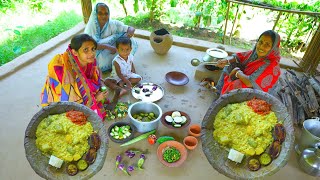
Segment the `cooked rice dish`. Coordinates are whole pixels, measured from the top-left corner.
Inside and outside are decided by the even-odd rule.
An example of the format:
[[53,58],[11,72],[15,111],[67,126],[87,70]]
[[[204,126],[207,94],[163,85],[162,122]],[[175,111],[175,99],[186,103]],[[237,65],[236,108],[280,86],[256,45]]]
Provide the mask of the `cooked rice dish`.
[[277,122],[277,118],[274,112],[271,111],[269,114],[264,115],[260,115],[254,112],[247,104],[247,102],[240,103],[230,104],[221,109],[218,113],[215,118],[214,125],[214,129],[213,136],[216,141],[225,147],[232,148],[244,154],[249,156],[258,155],[264,152],[267,147],[272,143],[273,139],[272,135],[272,131],[274,127]]
[[67,162],[79,160],[89,149],[88,138],[93,132],[93,128],[90,122],[80,126],[75,124],[69,119],[66,116],[66,112],[61,114],[51,115],[41,121],[37,128],[36,133],[36,145],[41,152],[47,155],[53,155]]

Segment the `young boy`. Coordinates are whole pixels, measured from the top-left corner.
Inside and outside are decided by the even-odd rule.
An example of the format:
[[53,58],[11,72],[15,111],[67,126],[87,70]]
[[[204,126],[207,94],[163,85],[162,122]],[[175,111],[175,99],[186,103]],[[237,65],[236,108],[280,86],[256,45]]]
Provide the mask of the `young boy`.
[[132,49],[132,43],[130,38],[126,37],[120,37],[116,42],[116,47],[119,54],[113,59],[112,64],[112,71],[110,77],[105,80],[105,84],[109,87],[114,90],[119,90],[117,89],[121,88],[120,95],[121,96],[127,93],[126,89],[130,89],[132,88],[132,84],[136,84],[142,80],[141,76],[135,73],[135,68],[133,62],[133,57],[130,53]]

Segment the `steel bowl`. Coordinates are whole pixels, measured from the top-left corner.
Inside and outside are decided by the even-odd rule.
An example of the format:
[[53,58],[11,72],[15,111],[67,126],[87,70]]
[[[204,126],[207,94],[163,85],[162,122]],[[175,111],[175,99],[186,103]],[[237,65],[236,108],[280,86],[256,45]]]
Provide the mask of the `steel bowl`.
[[[128,110],[128,114],[130,118],[130,122],[136,127],[137,131],[141,133],[148,132],[152,130],[157,129],[160,120],[162,116],[162,110],[157,104],[150,102],[146,102],[140,101],[142,102],[137,102],[130,105]],[[141,113],[141,112],[145,113],[149,113],[153,112],[155,115],[156,119],[152,121],[148,122],[143,122],[138,120],[134,118],[133,117],[134,114]]]

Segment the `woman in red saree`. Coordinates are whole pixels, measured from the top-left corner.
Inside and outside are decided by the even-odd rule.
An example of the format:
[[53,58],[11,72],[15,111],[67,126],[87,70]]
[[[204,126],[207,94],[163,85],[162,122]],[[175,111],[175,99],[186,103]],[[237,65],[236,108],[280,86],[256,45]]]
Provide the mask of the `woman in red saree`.
[[[269,30],[262,33],[259,38],[257,43],[254,48],[255,49],[245,52],[237,53],[227,57],[228,58],[218,61],[217,66],[221,68],[225,67],[222,74],[216,89],[220,90],[219,94],[224,94],[232,90],[242,88],[252,88],[264,91],[270,93],[277,82],[280,75],[281,75],[279,62],[281,57],[279,49],[280,47],[280,37],[275,31]],[[227,67],[226,65],[230,65]]]
[[67,101],[77,102],[78,103],[83,104],[95,111],[103,120],[106,115],[103,104],[104,100],[106,100],[108,93],[107,91],[101,92],[100,90],[102,83],[98,66],[95,58],[97,43],[93,38],[86,34],[81,34],[73,37],[69,46],[64,54],[58,54],[52,59],[48,65],[48,75],[41,94],[41,105],[45,106],[52,102]]

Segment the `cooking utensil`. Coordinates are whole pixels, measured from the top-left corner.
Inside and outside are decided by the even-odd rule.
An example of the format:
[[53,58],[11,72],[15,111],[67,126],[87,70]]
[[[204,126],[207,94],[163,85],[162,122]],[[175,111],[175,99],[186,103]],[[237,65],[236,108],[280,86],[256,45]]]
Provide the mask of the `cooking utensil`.
[[320,142],[320,118],[318,117],[314,118],[316,119],[308,119],[303,122],[303,127],[300,139],[298,143],[295,148],[296,152],[299,154],[301,154],[302,153],[304,149],[308,148],[313,147],[315,143]]
[[314,176],[320,176],[320,143],[316,143],[314,146],[314,148],[308,148],[303,151],[299,160],[299,165],[302,170],[308,174]]
[[209,48],[211,49],[207,49],[206,52],[208,55],[214,58],[216,58],[220,59],[225,58],[229,55],[228,54],[226,51],[216,48]]
[[[128,113],[128,114],[130,118],[130,122],[135,126],[137,131],[141,133],[143,133],[151,131],[158,128],[159,123],[160,119],[162,116],[162,109],[156,104],[151,102],[147,102],[141,101],[139,102],[133,103],[133,104],[129,106]],[[138,114],[139,113],[154,113],[155,119],[149,122],[146,122],[140,121],[134,118],[133,117],[134,114]]]
[[[166,112],[162,115],[161,120],[162,124],[168,128],[171,129],[178,129],[176,130],[182,129],[186,127],[190,124],[191,120],[188,114],[184,112],[177,110],[174,110]],[[181,116],[185,116],[187,119],[187,121],[178,128],[176,127],[174,127],[173,123],[170,123],[165,120],[166,115],[167,116],[171,116],[174,111],[179,111],[181,115]]]
[[170,71],[172,72],[168,72],[165,76],[166,81],[171,84],[174,85],[178,86],[182,86],[188,83],[189,81],[189,80],[188,76],[181,72],[175,71]]
[[217,48],[211,48],[206,50],[206,55],[201,59],[204,61],[198,60],[200,59],[195,58],[191,60],[191,64],[194,66],[197,66],[201,64],[210,65],[216,65],[218,61],[218,60],[226,58],[228,55],[229,54],[225,51]]
[[[177,141],[166,141],[162,143],[158,146],[157,152],[157,156],[160,162],[166,166],[169,167],[177,167],[183,164],[183,163],[187,158],[187,154],[188,154],[187,150],[183,144]],[[170,163],[164,160],[163,155],[166,149],[172,147],[176,149],[180,152],[180,156],[181,155],[179,160],[175,162]]]
[[152,83],[141,83],[134,86],[131,91],[133,97],[136,99],[146,102],[154,102],[160,100],[164,95],[164,89],[160,86],[156,84]]
[[[202,149],[212,167],[222,174],[223,174],[233,179],[241,179],[245,180],[250,179],[262,179],[266,176],[269,176],[275,173],[279,170],[286,165],[290,157],[290,154],[293,148],[294,138],[294,132],[292,120],[289,115],[286,106],[283,105],[283,103],[273,96],[269,94],[259,90],[248,88],[243,88],[236,90],[232,91],[223,95],[212,103],[202,121],[201,130],[201,135]],[[244,163],[236,163],[231,161],[227,158],[229,152],[222,146],[213,138],[214,124],[215,118],[219,111],[223,108],[229,104],[242,102],[250,100],[255,97],[266,101],[272,105],[271,109],[275,114],[278,120],[283,121],[282,123],[285,129],[286,134],[285,141],[282,143],[280,155],[275,159],[267,166],[263,167],[257,171],[251,171],[247,168],[245,162],[249,159],[245,156]]]
[[215,65],[218,63],[216,62],[211,62],[201,61],[198,59],[195,58],[191,60],[191,64],[194,66],[199,66],[200,64],[211,65]]
[[97,156],[95,161],[85,171],[81,171],[76,175],[76,179],[89,179],[99,172],[102,168],[104,164],[107,155],[108,145],[108,141],[107,135],[106,128],[103,122],[99,116],[93,111],[89,108],[81,104],[74,102],[55,102],[57,103],[52,103],[48,106],[44,107],[38,112],[33,116],[25,131],[24,145],[25,149],[26,157],[30,164],[33,170],[40,176],[45,179],[55,180],[56,179],[69,179],[72,177],[66,173],[65,170],[68,163],[63,163],[62,167],[58,169],[48,164],[49,158],[39,150],[36,146],[36,132],[37,128],[41,121],[50,115],[64,113],[71,110],[82,111],[87,117],[88,122],[90,122],[93,127],[93,130],[97,132],[101,140],[101,145],[97,152]]
[[[110,127],[109,127],[107,132],[109,137],[113,142],[120,143],[124,143],[130,140],[134,137],[135,129],[134,125],[130,124],[132,123],[117,121],[119,122],[116,122],[110,125]],[[129,126],[130,128],[130,130],[129,130],[131,134],[127,137],[122,139],[117,139],[110,134],[112,131],[112,130],[115,126],[119,127],[120,130],[120,127],[125,126]]]

